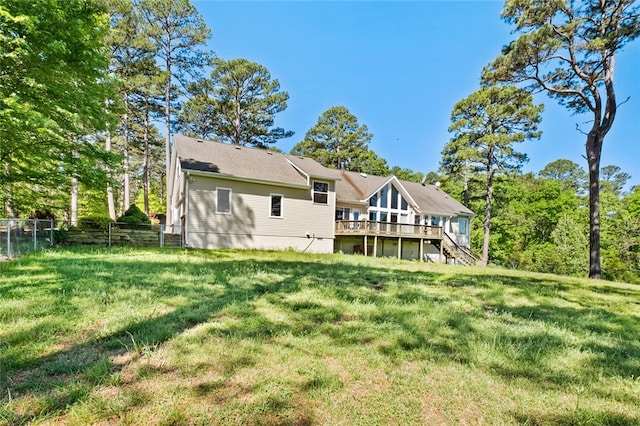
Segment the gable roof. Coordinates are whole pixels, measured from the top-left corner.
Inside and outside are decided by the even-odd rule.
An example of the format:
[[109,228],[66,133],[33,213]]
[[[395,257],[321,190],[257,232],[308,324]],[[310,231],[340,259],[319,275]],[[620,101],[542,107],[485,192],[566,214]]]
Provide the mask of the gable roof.
[[418,205],[423,213],[447,216],[453,215],[470,216],[475,216],[475,213],[461,203],[451,197],[445,192],[435,185],[425,185],[418,183],[405,181],[401,181],[402,184]]
[[[176,135],[174,135],[174,142],[177,159],[183,171],[202,172],[212,175],[229,178],[236,178],[273,183],[308,186],[308,174],[295,167],[288,159],[288,155],[263,149],[244,147],[217,142]],[[311,159],[305,159],[310,168],[323,167]],[[334,180],[328,176],[325,178]]]
[[363,204],[385,184],[392,182],[416,204],[421,213],[448,216],[460,215],[465,216],[474,216],[473,212],[436,186],[403,181],[392,175],[386,177],[326,168],[311,158],[281,153],[262,149],[245,147],[176,135],[174,136],[175,154],[183,171],[198,172],[230,179],[242,179],[260,182],[299,186],[310,186],[310,179],[318,179],[334,181],[337,201],[342,203]]
[[347,171],[342,172],[335,170],[342,178],[342,182],[336,182],[336,189],[337,201],[346,203],[353,202],[365,202],[385,184],[389,182],[394,182],[401,186],[400,191],[404,191],[417,205],[422,214],[428,214],[448,216],[456,215],[469,216],[475,215],[472,211],[450,196],[435,185],[426,185],[397,179],[395,176],[385,177]]

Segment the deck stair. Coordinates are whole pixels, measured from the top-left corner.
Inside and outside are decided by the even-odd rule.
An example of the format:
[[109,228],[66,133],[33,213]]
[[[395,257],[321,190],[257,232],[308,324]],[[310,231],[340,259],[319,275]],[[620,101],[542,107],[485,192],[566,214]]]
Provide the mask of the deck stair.
[[467,266],[472,266],[477,265],[480,259],[478,255],[468,248],[461,246],[454,241],[448,234],[444,233],[444,237],[440,242],[442,245],[442,251],[447,259],[447,263],[452,260],[454,264],[459,264]]

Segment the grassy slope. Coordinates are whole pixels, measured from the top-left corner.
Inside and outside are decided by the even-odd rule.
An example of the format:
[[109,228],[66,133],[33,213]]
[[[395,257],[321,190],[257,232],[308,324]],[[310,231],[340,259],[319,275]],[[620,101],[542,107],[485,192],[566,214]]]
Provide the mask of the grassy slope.
[[219,251],[95,250],[51,251],[0,264],[0,424],[82,424],[93,423],[162,424],[597,424],[640,425],[640,290],[638,286],[505,271],[404,262],[355,256]]

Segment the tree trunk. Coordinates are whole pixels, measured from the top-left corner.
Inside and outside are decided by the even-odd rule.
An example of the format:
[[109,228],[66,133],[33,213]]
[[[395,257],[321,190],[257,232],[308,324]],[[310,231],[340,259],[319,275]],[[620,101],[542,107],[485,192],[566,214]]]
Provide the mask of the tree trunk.
[[486,202],[485,211],[485,216],[483,225],[484,233],[482,255],[481,261],[483,266],[488,265],[489,259],[490,228],[491,209],[492,189],[492,178],[488,177],[487,186]]
[[145,214],[149,215],[149,185],[150,187],[149,179],[150,181],[149,172],[149,159],[150,155],[149,138],[149,111],[148,113],[149,106],[148,101],[145,106],[145,111],[143,111],[143,128],[144,126],[143,135],[144,152],[143,155],[143,188],[144,206],[144,210]]
[[124,92],[125,107],[125,111],[123,119],[124,128],[123,165],[123,176],[122,180],[123,184],[123,210],[127,210],[130,205],[130,186],[129,165],[130,161],[129,150],[129,108],[128,93]]
[[601,153],[604,137],[597,129],[593,129],[589,134],[587,138],[586,149],[589,171],[589,207],[590,231],[589,235],[590,249],[590,257],[589,278],[598,279],[602,279],[601,260],[600,235],[600,205],[599,201],[600,185],[599,178]]
[[[6,189],[6,214],[8,218],[12,218],[16,217],[14,208],[13,203],[13,191],[12,184],[8,181],[5,187]],[[11,167],[9,163],[5,163],[5,173],[8,180],[11,173]]]
[[[169,188],[171,153],[171,134],[170,121],[171,113],[170,109],[171,91],[170,93],[171,85],[171,46],[168,44],[166,51],[166,62],[167,82],[165,88],[165,181],[165,188]],[[170,202],[171,196],[166,196],[166,223],[168,227],[173,221]]]
[[464,206],[469,207],[469,172],[468,161],[465,161],[465,165],[463,171],[463,202]]
[[[108,181],[107,186],[107,197],[109,217],[113,220],[116,220],[115,204],[114,199],[113,189],[110,183]],[[108,129],[106,133],[105,145],[105,149],[107,152],[111,152],[111,144],[112,144],[110,131]]]
[[77,226],[78,222],[78,204],[79,186],[77,176],[74,175],[71,179],[71,205],[70,224],[73,226]]
[[235,98],[236,106],[236,116],[234,120],[235,133],[234,138],[234,144],[241,145],[241,115],[242,111],[240,102],[241,102],[239,94],[236,94],[236,100]]
[[483,227],[484,231],[483,245],[481,262],[483,266],[488,265],[489,259],[490,228],[491,211],[492,203],[493,180],[494,174],[493,164],[491,160],[493,157],[493,150],[490,146],[488,154],[487,169],[487,182],[486,195],[485,214]]

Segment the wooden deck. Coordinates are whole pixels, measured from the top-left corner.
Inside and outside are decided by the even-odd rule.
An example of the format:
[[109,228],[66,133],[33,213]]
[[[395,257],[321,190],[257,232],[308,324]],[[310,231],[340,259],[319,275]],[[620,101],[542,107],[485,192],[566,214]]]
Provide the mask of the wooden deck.
[[355,221],[339,220],[335,222],[335,236],[381,236],[408,238],[443,239],[443,228],[438,226],[431,226],[407,224],[383,222],[364,220]]

